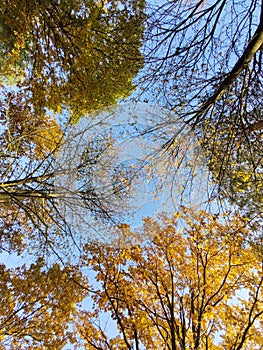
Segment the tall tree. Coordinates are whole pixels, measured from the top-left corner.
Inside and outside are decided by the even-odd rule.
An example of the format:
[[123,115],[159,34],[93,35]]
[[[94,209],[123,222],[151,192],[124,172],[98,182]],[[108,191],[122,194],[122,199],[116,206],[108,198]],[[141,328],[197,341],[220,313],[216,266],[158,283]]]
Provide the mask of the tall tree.
[[[262,68],[263,20],[263,1],[254,0],[246,2],[240,1],[191,1],[179,0],[150,6],[145,46],[146,68],[141,83],[147,94],[143,96],[151,101],[150,93],[162,105],[172,109],[178,117],[193,129],[203,148],[214,178],[218,184],[219,192],[230,199],[232,203],[237,203],[249,216],[262,215],[261,199],[262,195],[262,117]],[[172,137],[169,144],[172,145]]]
[[143,32],[144,8],[145,4],[143,0],[137,0],[129,2],[123,1],[95,1],[91,0],[74,1],[70,0],[56,1],[4,1],[0,7],[0,40],[1,82],[16,83],[20,88],[22,85],[25,98],[34,105],[37,113],[42,113],[46,107],[58,113],[63,108],[67,108],[75,121],[84,114],[109,105],[115,102],[118,98],[128,95],[133,88],[132,80],[140,69],[143,61],[140,49]]
[[63,131],[50,115],[36,114],[32,106],[25,106],[22,93],[7,92],[1,101],[1,132],[0,136],[1,152],[0,162],[1,166],[0,199],[1,225],[1,249],[11,251],[18,248],[23,241],[32,240],[31,250],[34,246],[43,247],[64,247],[67,252],[69,243],[68,239],[76,243],[81,235],[90,237],[97,230],[92,228],[92,216],[96,219],[106,219],[112,222],[126,210],[125,200],[127,196],[127,188],[123,185],[129,182],[130,175],[128,170],[120,167],[115,162],[115,152],[111,151],[113,141],[109,130],[100,129],[101,120],[92,121],[88,118],[83,119],[82,123]]
[[[262,296],[263,288],[262,255],[246,243],[249,232],[244,221],[237,214],[224,221],[204,212],[195,213],[184,208],[183,213],[176,213],[170,219],[164,216],[160,223],[151,218],[145,218],[143,232],[136,238],[143,242],[120,248],[97,245],[87,245],[83,258],[83,265],[94,268],[97,283],[94,285],[93,310],[80,312],[78,330],[88,349],[170,349],[174,350],[199,349],[259,349],[262,345],[262,329],[263,313]],[[129,226],[123,224],[120,228],[125,238],[132,235]],[[107,327],[106,314],[111,316],[108,326],[113,329],[117,328],[117,336],[112,336]]]
[[[0,103],[1,113],[0,119],[1,123],[1,133],[0,137],[1,151],[0,155],[1,171],[0,196],[1,208],[1,248],[10,252],[14,250],[20,252],[23,240],[28,234],[38,227],[33,228],[29,226],[30,218],[30,212],[40,215],[45,213],[43,200],[37,205],[29,199],[34,197],[33,181],[37,181],[37,175],[41,175],[41,170],[47,175],[43,169],[47,169],[53,154],[63,138],[63,133],[61,128],[51,116],[35,114],[31,106],[25,106],[23,98],[23,94],[11,92],[6,89],[2,89],[1,104]],[[22,192],[24,193],[27,203],[23,202]],[[28,179],[27,186],[22,187]],[[48,182],[48,175],[45,180]]]

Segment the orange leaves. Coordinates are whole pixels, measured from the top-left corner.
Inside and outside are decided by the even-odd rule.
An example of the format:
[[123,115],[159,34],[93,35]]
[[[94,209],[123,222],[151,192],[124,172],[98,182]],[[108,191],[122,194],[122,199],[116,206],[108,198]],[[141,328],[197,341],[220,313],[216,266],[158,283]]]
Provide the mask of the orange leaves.
[[46,116],[43,116],[40,124],[38,125],[34,125],[34,129],[32,133],[32,141],[35,145],[35,150],[34,148],[35,155],[37,159],[42,157],[56,149],[62,137],[62,131],[61,129],[54,119],[50,118]]
[[[85,344],[85,349],[155,349],[155,348],[184,350],[194,348],[200,350],[210,349],[221,350],[257,348],[262,339],[263,306],[262,301],[263,287],[262,260],[255,250],[246,244],[247,232],[244,221],[236,215],[228,218],[225,223],[218,221],[215,216],[203,212],[195,213],[185,208],[184,213],[176,214],[171,218],[163,216],[162,221],[158,222],[150,218],[145,219],[142,235],[145,239],[133,246],[117,247],[92,243],[86,245],[80,264],[76,267],[68,266],[63,268],[57,263],[47,268],[43,259],[39,259],[29,267],[10,269],[0,266],[1,277],[2,306],[0,338],[3,344],[24,348],[31,347],[37,349],[40,345],[60,350],[68,340],[78,348]],[[80,271],[91,271],[89,286]],[[130,230],[128,225],[122,224],[119,229]],[[75,308],[88,296],[79,309]]]
[[62,131],[56,120],[46,115],[39,115],[30,107],[25,105],[23,94],[7,94],[5,100],[1,100],[1,110],[2,108],[1,120],[5,129],[1,136],[1,142],[3,149],[5,148],[9,153],[13,153],[18,156],[24,155],[26,154],[37,159],[44,157],[49,153],[55,150],[62,137]]
[[[176,214],[171,218],[163,217],[159,223],[150,218],[145,219],[142,235],[146,238],[143,244],[132,247],[114,248],[90,245],[86,250],[83,263],[89,262],[96,272],[97,281],[99,285],[93,296],[94,308],[98,310],[92,324],[88,323],[89,335],[80,335],[88,344],[94,331],[98,340],[110,340],[110,336],[97,329],[101,311],[109,313],[118,327],[118,337],[123,340],[122,349],[129,349],[143,347],[150,349],[156,348],[185,350],[189,348],[202,349],[230,349],[229,344],[237,344],[233,349],[238,349],[253,343],[250,336],[259,332],[258,326],[263,314],[262,295],[262,271],[260,258],[253,249],[245,245],[248,233],[243,220],[237,216],[229,217],[226,223],[219,222],[215,216],[203,212],[195,213],[185,209],[184,213]],[[94,350],[99,343],[95,344],[89,347]],[[105,345],[104,349],[111,349],[110,345]],[[80,328],[85,329],[85,321]],[[246,291],[250,291],[249,298]],[[232,322],[236,325],[233,329]],[[235,327],[239,332],[234,332]]]
[[1,344],[10,348],[30,348],[34,349],[43,348],[62,349],[68,339],[69,326],[76,311],[76,303],[80,303],[85,296],[85,292],[79,286],[76,282],[80,280],[81,275],[76,266],[73,271],[68,267],[63,269],[56,263],[47,270],[44,260],[40,259],[34,264],[32,264],[28,267],[24,266],[14,269],[8,269],[1,265],[1,292],[2,300],[1,304],[0,321],[1,326],[0,335],[2,338]]

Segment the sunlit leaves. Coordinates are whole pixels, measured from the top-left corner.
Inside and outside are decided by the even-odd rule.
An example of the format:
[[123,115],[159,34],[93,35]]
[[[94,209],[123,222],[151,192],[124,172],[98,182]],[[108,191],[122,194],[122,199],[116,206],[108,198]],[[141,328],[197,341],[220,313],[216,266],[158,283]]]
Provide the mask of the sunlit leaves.
[[[173,218],[163,217],[161,223],[149,218],[145,219],[143,233],[143,243],[118,249],[99,245],[87,245],[82,264],[93,267],[99,285],[94,292],[93,300],[96,313],[82,312],[79,322],[79,333],[86,343],[88,349],[94,349],[101,345],[103,349],[112,349],[112,342],[121,345],[124,350],[143,347],[149,348],[180,349],[244,349],[256,342],[261,343],[259,322],[263,316],[262,293],[262,266],[261,257],[246,243],[249,234],[244,221],[237,216],[233,216],[219,222],[215,216],[203,212],[195,213],[184,208],[184,212],[175,214]],[[119,335],[115,338],[107,335],[106,326],[102,324],[101,312],[107,312],[116,323]],[[253,334],[258,334],[257,338],[253,338]]]
[[6,89],[3,89],[0,104],[1,113],[0,120],[2,129],[0,139],[2,149],[1,152],[1,156],[2,160],[8,158],[25,156],[37,159],[43,158],[54,151],[59,144],[62,138],[62,131],[60,127],[52,116],[42,115],[35,113],[32,106],[27,106],[22,92],[18,93],[10,92]]
[[76,265],[73,270],[72,267],[61,268],[59,264],[54,264],[48,268],[43,260],[39,259],[33,265],[7,269],[4,265],[0,265],[1,273],[0,287],[1,292],[0,333],[0,345],[12,349],[38,349],[42,348],[62,349],[67,342],[73,338],[69,327],[76,312],[76,304],[82,301],[85,296],[85,291],[79,287],[77,283],[81,279],[81,275]]
[[[0,71],[3,87],[1,94],[1,224],[0,246],[2,250],[19,254],[28,246],[38,257],[46,252],[50,259],[59,258],[61,253],[72,262],[70,239],[82,254],[81,269],[90,273],[96,280],[90,289],[77,266],[72,268],[53,263],[49,265],[39,258],[33,265],[12,269],[1,265],[1,291],[3,295],[0,338],[3,346],[14,348],[62,348],[66,342],[76,340],[71,328],[75,321],[75,332],[87,348],[118,349],[257,349],[262,343],[262,249],[259,238],[246,227],[251,218],[260,215],[262,191],[261,141],[262,135],[261,60],[262,17],[258,18],[260,2],[192,1],[176,1],[159,4],[157,10],[149,11],[144,25],[144,1],[27,1],[7,1],[0,5]],[[172,218],[164,216],[158,222],[152,218],[145,218],[143,230],[138,233],[122,221],[119,209],[128,213],[125,198],[136,196],[142,183],[154,193],[170,190],[173,203],[183,202],[197,193],[203,202],[208,201],[194,181],[201,173],[201,146],[220,193],[245,210],[248,218],[243,220],[237,215],[221,218],[203,212],[195,213],[183,207]],[[138,116],[126,127],[123,122],[108,128],[105,120],[101,121],[102,127],[94,139],[85,138],[92,125],[83,123],[64,141],[62,131],[50,111],[60,113],[67,110],[67,118],[74,123],[83,115],[116,102],[120,97],[127,96],[133,88],[132,80],[142,66],[143,60],[140,51],[145,24],[148,30],[144,50],[149,64],[140,76],[147,101],[154,98],[174,111],[174,115],[165,115],[159,109],[146,127],[137,124]],[[117,240],[114,247],[90,241],[91,212],[98,223],[101,218],[113,221],[112,214],[118,216]],[[88,309],[77,313],[75,304],[82,301],[89,289]],[[116,336],[109,334],[103,318],[110,316],[116,328]],[[96,231],[97,237],[105,236],[106,241],[115,229],[104,226]],[[181,122],[190,125],[196,134],[190,134]],[[125,151],[121,146],[131,140],[130,149]]]
[[[261,109],[262,101],[260,90],[262,86],[260,79],[253,82],[252,78],[248,72],[243,82],[239,80],[235,83],[232,89],[222,97],[221,101],[217,103],[212,112],[201,124],[199,128],[196,128],[196,133],[200,140],[208,161],[208,165],[218,186],[220,193],[230,199],[231,204],[238,204],[241,210],[251,218],[255,218],[259,223],[262,218],[262,201],[263,189],[262,166],[262,156],[263,152],[262,143],[262,130],[263,126]],[[241,100],[243,101],[240,107]]]
[[66,0],[53,2],[45,1],[40,2],[28,1],[7,2],[1,6],[0,26],[2,39],[0,53],[2,82],[16,83],[20,86],[23,85],[26,99],[32,103],[37,113],[43,113],[46,107],[56,112],[60,112],[62,108],[67,108],[75,121],[86,113],[115,103],[118,98],[128,95],[133,88],[132,80],[142,65],[142,57],[140,49],[143,32],[144,2],[140,0],[128,3],[124,1],[111,1],[106,3],[99,1],[76,1]]

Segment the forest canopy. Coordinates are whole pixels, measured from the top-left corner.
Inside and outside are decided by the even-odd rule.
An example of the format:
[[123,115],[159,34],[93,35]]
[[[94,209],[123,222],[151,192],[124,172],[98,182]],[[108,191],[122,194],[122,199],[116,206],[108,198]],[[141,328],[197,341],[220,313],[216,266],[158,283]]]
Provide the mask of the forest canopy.
[[263,2],[259,0],[202,1],[180,0],[167,1],[117,0],[55,0],[0,1],[0,293],[2,300],[0,315],[0,349],[101,349],[234,350],[261,349],[263,340],[263,253],[262,238],[263,209],[262,82]]
[[253,0],[245,3],[241,1],[225,1],[168,1],[158,5],[149,6],[152,10],[146,32],[145,59],[147,69],[140,79],[147,92],[145,98],[150,101],[158,101],[160,105],[174,110],[178,117],[191,127],[203,148],[213,179],[218,185],[217,191],[221,197],[227,197],[231,204],[237,204],[244,214],[251,217],[262,216],[262,153],[262,67],[263,21],[262,1]]
[[143,58],[140,52],[144,27],[143,23],[145,3],[141,0],[128,2],[124,1],[73,1],[69,0],[57,1],[6,1],[1,3],[0,12],[0,35],[1,39],[0,54],[0,71],[2,84],[16,84],[23,92],[24,100],[34,105],[35,113],[43,113],[46,108],[60,113],[64,108],[68,110],[75,121],[85,114],[95,110],[115,103],[117,99],[128,95],[133,88],[132,81],[143,63]]

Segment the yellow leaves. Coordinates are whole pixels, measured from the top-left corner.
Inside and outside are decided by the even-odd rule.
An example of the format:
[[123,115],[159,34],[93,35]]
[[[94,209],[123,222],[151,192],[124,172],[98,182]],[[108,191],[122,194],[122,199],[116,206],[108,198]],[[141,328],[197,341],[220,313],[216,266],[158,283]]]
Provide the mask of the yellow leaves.
[[[25,48],[25,38],[23,34],[24,33],[19,33],[16,31],[13,32],[16,38],[16,40],[14,44],[14,48],[18,51],[16,52],[20,52],[20,50]],[[12,52],[14,49],[11,51]]]
[[[206,349],[209,343],[209,349],[222,349],[235,341],[238,334],[244,334],[249,314],[258,318],[247,334],[256,334],[261,317],[262,303],[258,296],[262,295],[262,273],[261,260],[255,252],[241,244],[247,235],[245,224],[236,214],[224,224],[218,222],[216,217],[203,212],[195,213],[186,209],[180,215],[176,213],[170,218],[163,215],[160,223],[151,218],[145,219],[143,233],[146,238],[142,243],[125,247],[102,245],[95,242],[86,245],[80,265],[81,270],[92,269],[93,283],[87,284],[87,280],[82,276],[78,267],[67,266],[63,268],[57,263],[46,269],[44,260],[40,260],[28,267],[24,266],[14,272],[1,267],[3,299],[1,319],[5,317],[22,306],[21,312],[24,318],[20,320],[20,314],[10,326],[8,336],[13,332],[19,332],[18,344],[23,344],[25,333],[29,328],[32,336],[43,339],[45,345],[58,349],[68,339],[75,343],[77,337],[83,340],[87,349],[104,348],[111,344],[112,349],[123,349],[132,348],[136,336],[142,347],[149,349],[170,347],[174,338],[178,348],[183,340],[188,346],[193,346],[199,336],[200,350]],[[118,335],[112,337],[103,322],[105,315],[110,318]],[[82,305],[88,310],[79,312],[75,305],[87,297],[87,290],[91,291],[87,302]],[[118,229],[130,234],[131,230],[129,224],[121,223]],[[67,325],[74,323],[75,330],[67,336]],[[222,343],[214,341],[219,330],[222,334]],[[248,345],[254,346],[248,337]],[[154,239],[150,236],[154,230]],[[244,287],[247,292],[243,295]]]
[[[238,205],[243,213],[251,218],[257,216],[261,209],[262,187],[262,172],[260,166],[261,162],[259,156],[262,152],[262,147],[260,143],[260,138],[255,135],[251,131],[254,117],[257,121],[257,114],[249,121],[244,122],[246,113],[251,114],[245,109],[239,116],[237,110],[233,109],[233,113],[229,114],[228,103],[225,106],[225,114],[215,108],[215,115],[220,115],[221,118],[213,117],[202,124],[200,139],[204,142],[202,146],[207,156],[209,168],[212,173],[213,180],[218,186],[219,191],[222,196],[229,199],[230,203],[234,203]],[[243,84],[248,83],[245,78]],[[236,92],[231,91],[235,97]],[[211,120],[217,120],[216,124]],[[247,106],[251,105],[248,102]]]
[[0,102],[4,111],[5,119],[2,121],[6,131],[1,134],[2,142],[2,148],[6,147],[9,153],[13,153],[20,156],[25,154],[29,157],[33,157],[39,159],[54,151],[56,149],[62,138],[62,130],[55,120],[54,116],[50,116],[38,114],[31,107],[27,107],[24,103],[24,96],[20,93],[13,93],[6,96],[6,100]]
[[[37,5],[30,3],[30,10],[26,10],[29,4],[24,1],[14,1],[5,5],[5,14],[1,22],[4,29],[4,41],[0,51],[2,51],[0,73],[4,80],[12,76],[13,81],[27,88],[30,93],[25,100],[27,105],[33,104],[35,110],[43,112],[46,108],[58,113],[65,107],[71,114],[73,123],[77,121],[81,116],[114,103],[121,97],[127,96],[131,91],[133,87],[132,81],[142,65],[142,56],[140,50],[142,36],[144,28],[140,16],[135,18],[134,13],[138,7],[143,12],[143,2],[136,0],[126,7],[126,15],[118,9],[119,1],[101,2],[76,2],[68,0],[62,2],[58,2],[53,6],[46,0]],[[70,12],[70,16],[64,14]],[[17,80],[13,79],[17,75]]]
[[[205,349],[209,343],[209,349],[222,349],[227,344],[234,343],[238,328],[238,335],[246,331],[246,319],[253,308],[254,315],[263,306],[255,298],[256,294],[255,289],[262,292],[262,273],[259,257],[250,249],[241,245],[247,236],[245,222],[237,215],[229,218],[226,224],[217,221],[216,217],[203,211],[196,213],[185,208],[184,213],[176,214],[171,219],[163,215],[161,223],[151,218],[145,219],[142,235],[146,237],[146,241],[133,250],[129,248],[120,248],[100,247],[99,268],[97,259],[99,246],[95,256],[93,251],[87,249],[85,253],[95,257],[88,262],[98,271],[97,281],[101,283],[101,289],[97,289],[94,296],[94,308],[111,314],[117,324],[120,340],[125,338],[131,345],[136,334],[140,343],[146,348],[163,348],[174,339],[178,347],[183,338],[186,345],[194,346],[198,338],[200,350]],[[99,311],[94,320],[93,331],[97,338]],[[251,291],[250,298],[242,297],[242,291],[244,289]],[[221,343],[215,340],[219,331],[223,334]],[[122,223],[121,228],[130,232],[130,227]],[[100,331],[98,341],[106,338]],[[255,332],[257,327],[252,326],[251,331]],[[117,338],[113,338],[112,344],[116,344]],[[123,349],[129,348],[123,342]],[[241,299],[236,299],[239,292]]]
[[[82,301],[86,293],[72,278],[77,282],[81,275],[77,268],[73,268],[71,273],[69,268],[63,269],[59,264],[55,264],[49,269],[45,268],[45,263],[41,258],[29,267],[23,266],[20,268],[5,270],[9,273],[9,277],[4,282],[2,276],[1,293],[3,297],[1,306],[0,317],[0,323],[4,329],[4,337],[2,343],[11,346],[31,346],[35,349],[44,347],[61,349],[67,337],[67,330],[70,322],[75,311],[76,303]],[[11,336],[14,334],[18,335],[15,337]],[[3,287],[8,286],[7,290]]]
[[50,152],[55,151],[62,137],[62,131],[61,129],[54,119],[52,119],[46,116],[44,116],[43,115],[41,124],[35,127],[35,129],[32,133],[32,140],[35,144],[36,146],[34,151],[37,158],[40,158],[44,156],[48,152]]

